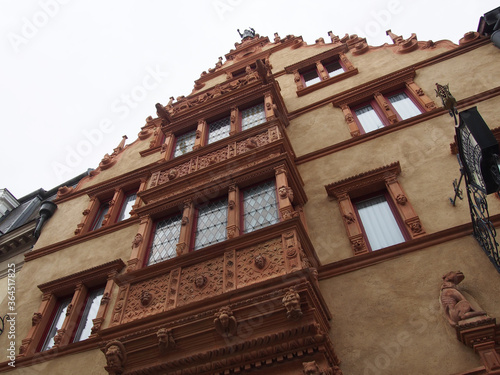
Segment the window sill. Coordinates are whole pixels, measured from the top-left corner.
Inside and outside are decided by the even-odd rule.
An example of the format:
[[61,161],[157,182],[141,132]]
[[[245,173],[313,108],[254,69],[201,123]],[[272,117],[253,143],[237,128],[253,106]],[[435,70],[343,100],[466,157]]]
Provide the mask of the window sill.
[[358,69],[356,68],[351,70],[350,70],[343,73],[319,82],[312,85],[299,90],[297,90],[297,96],[301,97],[315,91],[332,84],[348,78],[357,74],[358,74]]

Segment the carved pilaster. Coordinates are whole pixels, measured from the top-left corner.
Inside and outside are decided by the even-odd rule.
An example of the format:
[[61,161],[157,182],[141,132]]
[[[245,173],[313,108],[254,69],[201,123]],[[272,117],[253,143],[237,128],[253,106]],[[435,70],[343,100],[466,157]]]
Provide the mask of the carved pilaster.
[[323,65],[321,61],[316,61],[315,64],[316,64],[316,68],[321,78],[321,80],[325,80],[329,78],[328,72],[326,70]]
[[413,94],[412,97],[416,99],[419,103],[425,110],[426,111],[430,111],[436,108],[436,106],[432,99],[430,99],[418,85],[412,80],[408,80],[407,82],[406,80],[406,88]]
[[390,124],[393,124],[397,122],[397,117],[396,115],[389,104],[385,98],[380,92],[376,92],[374,95],[375,100],[382,110],[384,115],[388,120]]
[[231,108],[230,121],[230,131],[229,136],[233,135],[237,132],[238,132],[240,128],[240,123],[239,110],[236,106]]
[[264,99],[264,107],[265,111],[266,121],[270,121],[275,119],[276,118],[274,110],[275,107],[271,93],[266,93]]
[[345,104],[340,105],[343,112],[344,116],[344,117],[348,125],[350,133],[352,137],[355,137],[360,135],[360,131],[357,124],[354,119],[354,117],[351,110],[349,106]]
[[173,269],[170,274],[169,285],[167,294],[165,310],[172,309],[176,307],[180,280],[181,268]]
[[297,90],[300,90],[304,88],[304,86],[302,82],[302,78],[301,75],[298,70],[294,70],[293,72],[294,76],[294,80],[296,84],[297,88]]

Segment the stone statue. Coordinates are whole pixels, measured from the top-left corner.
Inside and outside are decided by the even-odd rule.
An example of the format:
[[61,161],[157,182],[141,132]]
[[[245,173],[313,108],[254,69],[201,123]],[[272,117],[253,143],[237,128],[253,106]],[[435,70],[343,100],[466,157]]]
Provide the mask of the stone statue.
[[239,29],[237,29],[237,30],[239,34],[242,39],[243,40],[249,37],[251,38],[255,37],[255,30],[253,28],[249,28],[244,30],[243,34],[241,33]]
[[104,353],[106,358],[107,364],[105,368],[108,373],[113,374],[122,374],[124,370],[124,366],[126,361],[126,354],[125,349],[122,343],[118,341],[110,341],[104,349]]
[[440,300],[444,310],[444,312],[451,326],[455,326],[460,321],[471,318],[481,316],[486,316],[485,311],[477,311],[472,307],[470,303],[457,288],[457,285],[464,280],[464,274],[460,271],[450,271],[442,277],[443,281],[441,288]]
[[282,302],[287,312],[287,318],[294,320],[301,318],[303,314],[302,313],[300,305],[300,295],[296,292],[294,288],[289,288],[283,297]]

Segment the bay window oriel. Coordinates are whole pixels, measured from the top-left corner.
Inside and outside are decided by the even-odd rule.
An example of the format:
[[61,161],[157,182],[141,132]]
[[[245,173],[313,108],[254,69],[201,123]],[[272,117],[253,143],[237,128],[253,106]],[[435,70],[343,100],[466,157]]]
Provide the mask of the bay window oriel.
[[[181,212],[162,217],[155,213],[155,220],[147,213],[146,206],[142,215],[138,231],[133,242],[131,257],[128,262],[128,272],[132,271],[146,265],[151,265],[195,251],[200,251],[204,248],[266,227],[294,217],[294,209],[292,205],[293,194],[287,180],[287,171],[284,166],[274,167],[274,178],[250,184],[245,183],[241,189],[236,183],[228,184],[221,192],[218,198],[208,200],[203,196],[197,196],[184,201]],[[271,167],[267,174],[272,173]]]

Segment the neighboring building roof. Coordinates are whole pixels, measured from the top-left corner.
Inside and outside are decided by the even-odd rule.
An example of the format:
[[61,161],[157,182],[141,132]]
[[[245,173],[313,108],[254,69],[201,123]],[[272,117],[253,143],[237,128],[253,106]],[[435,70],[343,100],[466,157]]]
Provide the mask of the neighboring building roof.
[[0,255],[11,252],[27,244],[31,247],[36,241],[33,234],[39,215],[39,210],[42,202],[54,200],[57,194],[58,189],[62,186],[75,186],[84,177],[88,175],[91,169],[47,191],[41,188],[17,200],[7,189],[0,189]]

